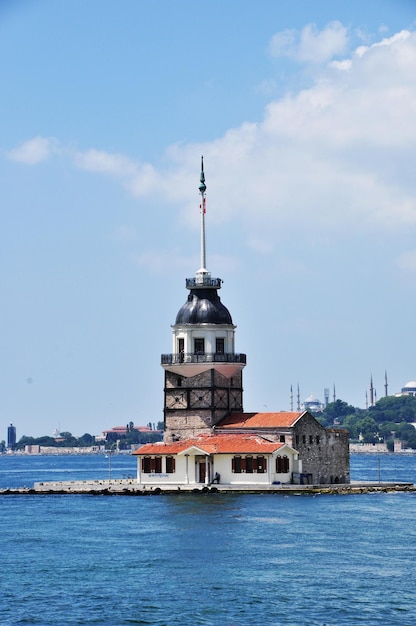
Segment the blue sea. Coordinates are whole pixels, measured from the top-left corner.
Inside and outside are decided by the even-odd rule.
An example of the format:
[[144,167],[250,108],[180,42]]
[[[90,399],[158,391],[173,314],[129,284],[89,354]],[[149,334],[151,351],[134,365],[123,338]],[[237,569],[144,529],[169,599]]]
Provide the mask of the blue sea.
[[[98,624],[116,626],[136,624],[225,626],[310,625],[416,625],[416,557],[416,494],[410,493],[298,496],[207,494],[202,495],[116,496],[70,495],[0,495],[1,579],[0,625],[79,625]],[[32,486],[35,481],[101,478],[123,478],[136,473],[135,457],[117,455],[109,459],[101,456],[46,456],[34,457],[0,456],[0,487]],[[353,455],[351,461],[352,480],[416,481],[416,455]]]

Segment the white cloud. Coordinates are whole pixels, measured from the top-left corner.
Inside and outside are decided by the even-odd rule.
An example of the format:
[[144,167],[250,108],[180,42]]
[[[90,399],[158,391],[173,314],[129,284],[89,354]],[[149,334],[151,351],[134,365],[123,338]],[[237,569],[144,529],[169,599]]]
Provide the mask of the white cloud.
[[270,41],[269,48],[270,52],[273,57],[289,57],[301,62],[312,63],[320,63],[325,62],[331,59],[335,56],[346,52],[348,45],[348,39],[347,28],[337,21],[333,21],[320,31],[317,28],[315,24],[310,24],[304,27],[300,32],[293,30],[286,30],[275,34]]
[[57,139],[38,136],[23,143],[7,153],[7,157],[11,160],[25,164],[34,165],[57,155],[67,159],[80,169],[110,176],[120,180],[129,190],[132,194],[138,197],[152,193],[156,190],[161,191],[165,188],[164,181],[151,164],[140,163],[124,155],[95,149],[89,149],[84,151],[75,149],[71,146],[64,146]]
[[[71,160],[77,167],[115,178],[136,197],[148,197],[179,206],[183,220],[197,226],[200,214],[195,210],[200,156],[204,153],[208,192],[209,220],[214,224],[238,221],[247,237],[249,245],[268,253],[275,248],[275,240],[290,229],[293,236],[302,228],[317,234],[320,230],[335,232],[373,232],[378,229],[393,229],[416,226],[416,184],[413,165],[416,159],[416,33],[403,31],[374,44],[358,49],[340,64],[328,64],[311,87],[270,102],[265,111],[264,119],[256,123],[246,123],[205,144],[182,144],[170,146],[166,151],[163,171],[148,163],[141,163],[124,155],[91,149],[84,151],[58,148],[50,139],[36,138],[13,151],[23,162],[34,163],[54,152]],[[346,29],[332,26],[333,40],[328,36],[318,40],[326,54],[342,48]],[[310,29],[303,38],[316,37]],[[157,259],[150,259],[151,264],[158,263]]]
[[8,159],[30,165],[37,164],[50,158],[53,153],[59,150],[57,139],[38,136],[23,143],[7,153]]
[[125,156],[119,154],[109,153],[101,150],[91,149],[84,152],[80,151],[74,152],[73,157],[76,165],[82,169],[100,173],[111,174],[118,177],[124,177],[133,176],[137,170],[137,165]]
[[142,164],[127,157],[121,154],[107,152],[100,150],[91,149],[86,151],[78,151],[72,154],[72,158],[77,166],[82,169],[98,173],[110,175],[122,181],[132,194],[138,197],[147,195],[158,190],[161,191],[164,187],[163,180],[151,164]]

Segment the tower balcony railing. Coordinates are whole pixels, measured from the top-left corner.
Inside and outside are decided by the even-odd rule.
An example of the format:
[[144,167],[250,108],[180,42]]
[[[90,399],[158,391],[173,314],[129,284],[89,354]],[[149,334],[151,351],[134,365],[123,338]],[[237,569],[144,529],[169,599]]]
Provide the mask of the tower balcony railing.
[[173,354],[161,354],[161,365],[172,365],[193,363],[239,363],[246,364],[246,354],[240,353],[237,354],[233,353],[177,353]]
[[221,288],[222,280],[219,278],[213,278],[209,275],[201,275],[196,277],[186,279],[186,288],[191,289],[205,287],[219,289]]

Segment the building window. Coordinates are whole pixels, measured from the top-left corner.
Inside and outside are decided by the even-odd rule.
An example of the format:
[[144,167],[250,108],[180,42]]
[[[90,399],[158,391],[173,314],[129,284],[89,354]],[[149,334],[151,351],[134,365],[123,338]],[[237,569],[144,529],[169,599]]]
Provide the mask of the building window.
[[267,470],[267,461],[266,457],[262,456],[254,457],[250,456],[244,457],[238,456],[234,456],[232,460],[232,472],[235,473],[265,473]]
[[303,444],[306,444],[306,435],[304,435],[303,434],[302,439]]
[[253,473],[253,457],[249,456],[251,457],[246,457],[245,462],[246,460],[246,473]]
[[279,473],[288,473],[289,471],[289,459],[285,454],[283,457],[279,456],[276,457],[276,472]]
[[261,456],[260,456],[255,459],[257,465],[256,469],[258,474],[259,473],[265,473],[267,469],[267,462],[265,457]]
[[320,437],[318,436],[316,436],[316,442],[319,446],[320,442]]
[[285,442],[285,435],[280,435],[280,442],[283,443]]
[[313,444],[313,437],[311,434],[309,437],[309,443],[312,444]]
[[296,444],[298,447],[299,443],[299,435],[296,435]]
[[180,376],[177,380],[177,386],[180,387],[182,386],[182,379]]
[[142,471],[146,473],[150,473],[151,471],[151,458],[149,457],[146,457],[142,458]]
[[144,457],[142,460],[142,471],[146,473],[162,473],[162,457]]
[[197,354],[203,354],[205,351],[205,342],[204,338],[195,338],[194,341],[194,353]]
[[225,350],[225,342],[224,338],[216,338],[216,353],[220,354],[224,354]]
[[175,458],[171,456],[167,456],[166,459],[166,473],[175,473],[176,468],[175,459]]

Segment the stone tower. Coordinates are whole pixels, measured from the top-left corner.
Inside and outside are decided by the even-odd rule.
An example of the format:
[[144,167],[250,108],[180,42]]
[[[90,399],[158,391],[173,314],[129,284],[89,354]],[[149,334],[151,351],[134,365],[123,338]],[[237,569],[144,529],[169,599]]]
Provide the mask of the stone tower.
[[246,363],[246,355],[235,353],[235,327],[228,309],[223,305],[218,294],[223,280],[212,277],[206,268],[205,245],[206,186],[202,159],[199,191],[201,196],[201,266],[194,278],[186,278],[186,287],[189,291],[186,301],[177,314],[175,323],[172,327],[172,354],[162,354],[161,363],[165,373],[164,396],[164,413],[165,441],[184,439],[200,433],[211,433],[219,420],[232,411],[243,412],[242,371]]

